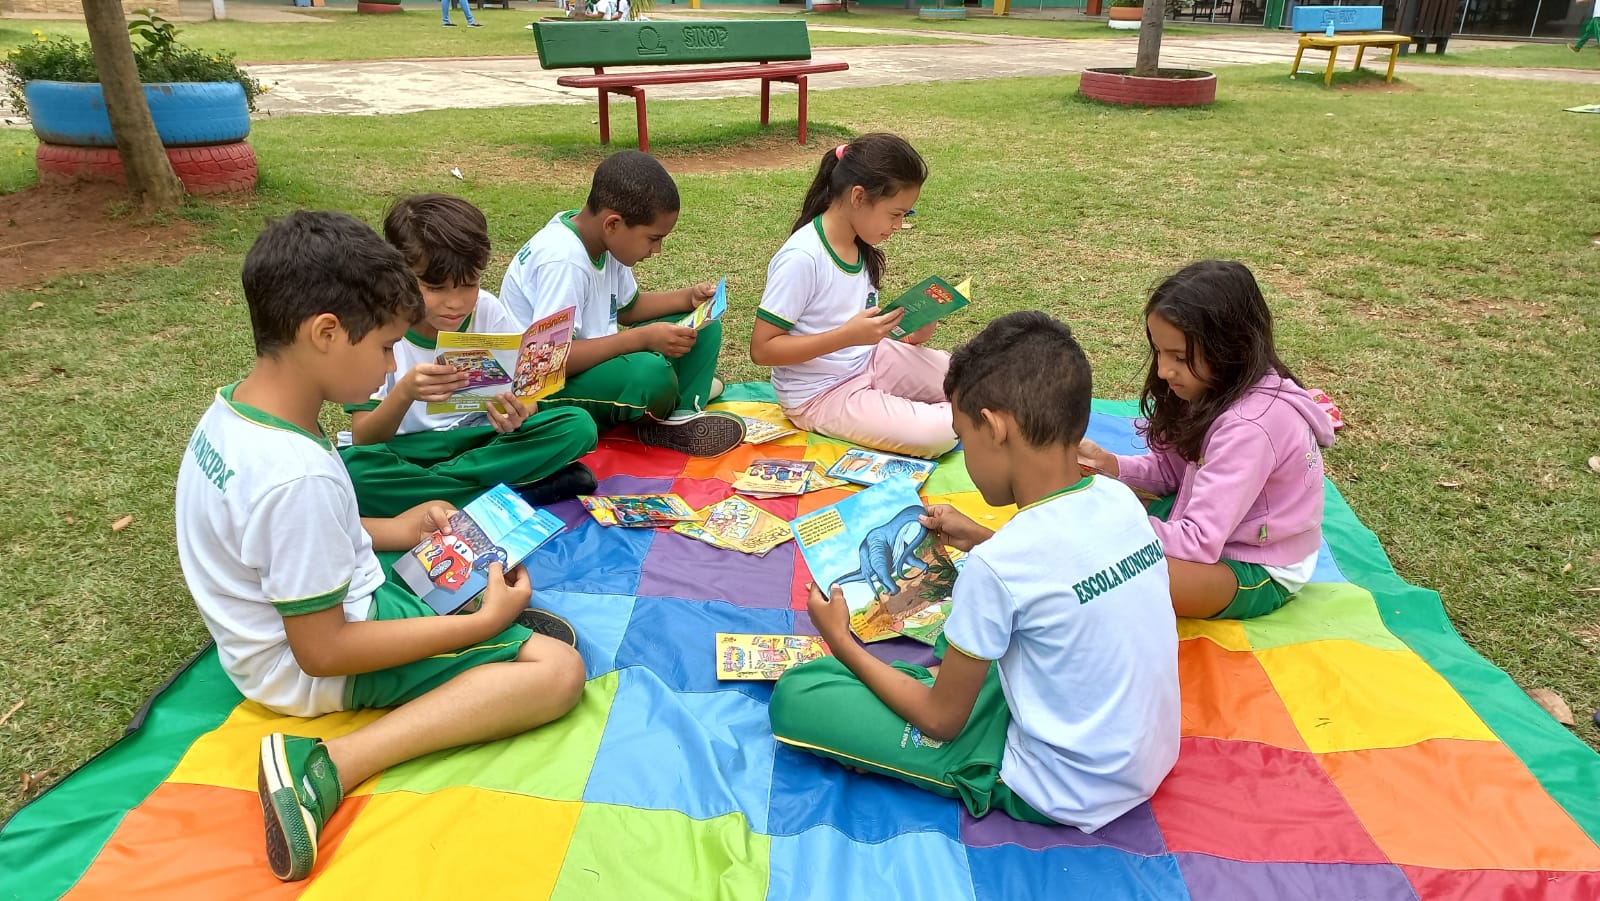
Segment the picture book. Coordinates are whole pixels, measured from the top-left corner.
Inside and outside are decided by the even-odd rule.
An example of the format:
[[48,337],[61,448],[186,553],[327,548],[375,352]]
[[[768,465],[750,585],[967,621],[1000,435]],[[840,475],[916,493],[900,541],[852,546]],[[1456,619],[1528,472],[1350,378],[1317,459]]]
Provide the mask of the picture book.
[[727,309],[726,284],[726,277],[718,281],[713,297],[708,301],[699,305],[690,313],[678,321],[679,325],[692,328],[698,330],[711,321],[719,320],[725,313]]
[[959,568],[940,542],[918,521],[925,509],[914,482],[895,477],[793,521],[792,530],[815,584],[827,593],[834,585],[842,589],[850,610],[852,631],[865,643],[900,635],[909,626],[924,632],[943,622],[943,616],[929,611],[949,599]]
[[577,498],[596,521],[606,526],[639,527],[650,528],[672,525],[679,522],[694,520],[698,514],[677,494],[646,494],[638,495],[583,496]]
[[784,459],[760,459],[752,462],[748,467],[732,484],[733,491],[759,497],[793,496],[805,493],[810,475],[816,465],[808,461]]
[[939,320],[968,305],[970,296],[970,278],[957,286],[953,286],[938,276],[930,276],[883,307],[884,313],[903,308],[906,312],[902,319],[890,332],[891,337],[899,340],[927,325]]
[[814,636],[767,634],[739,634],[718,632],[715,636],[716,648],[716,672],[718,680],[775,680],[785,671],[801,664],[829,655],[829,650],[820,637]]
[[865,486],[873,486],[893,477],[905,477],[920,486],[934,470],[937,464],[933,461],[919,459],[855,448],[846,451],[825,473],[828,477]]
[[445,401],[427,403],[428,413],[478,412],[487,409],[488,401],[509,390],[525,401],[533,402],[564,388],[566,364],[573,334],[576,307],[569,307],[534,323],[522,334],[443,332],[437,338],[438,363],[452,366],[468,374],[468,384]]
[[673,526],[673,531],[720,548],[761,556],[792,538],[788,522],[764,510],[742,497],[735,495],[698,512],[696,521],[679,523]]
[[750,417],[741,417],[745,424],[746,430],[744,443],[755,445],[764,444],[791,435],[798,434],[799,430],[790,426],[782,426],[763,420]]
[[394,571],[412,591],[438,613],[468,612],[477,608],[475,601],[488,584],[487,569],[492,562],[499,562],[508,570],[524,561],[539,546],[565,526],[561,520],[545,510],[534,508],[503,483],[484,493],[451,516],[449,533],[435,532],[395,562]]

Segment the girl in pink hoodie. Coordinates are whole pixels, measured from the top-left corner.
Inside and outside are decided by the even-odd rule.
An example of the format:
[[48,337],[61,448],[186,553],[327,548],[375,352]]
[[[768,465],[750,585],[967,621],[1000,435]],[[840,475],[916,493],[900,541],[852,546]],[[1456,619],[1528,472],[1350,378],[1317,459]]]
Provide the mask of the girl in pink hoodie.
[[1139,428],[1151,452],[1140,455],[1113,455],[1086,439],[1080,444],[1080,461],[1160,498],[1149,505],[1153,523],[1168,560],[1173,606],[1179,616],[1244,619],[1272,612],[1311,579],[1320,546],[1324,499],[1321,448],[1333,445],[1333,422],[1293,377],[1274,350],[1271,315],[1252,273],[1241,263],[1215,260],[1193,263],[1159,284],[1144,310],[1152,360],[1140,401],[1147,418]]

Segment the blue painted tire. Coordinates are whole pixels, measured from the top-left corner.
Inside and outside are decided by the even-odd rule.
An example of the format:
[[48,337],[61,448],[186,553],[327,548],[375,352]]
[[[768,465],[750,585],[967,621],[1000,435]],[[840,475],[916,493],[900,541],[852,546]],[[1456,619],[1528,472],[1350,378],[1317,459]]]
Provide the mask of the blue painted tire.
[[[242,86],[235,82],[145,84],[145,97],[163,144],[169,148],[234,143],[248,136],[250,129],[249,111]],[[54,144],[89,147],[115,147],[100,85],[47,81],[29,81],[24,89],[34,130],[41,141]]]

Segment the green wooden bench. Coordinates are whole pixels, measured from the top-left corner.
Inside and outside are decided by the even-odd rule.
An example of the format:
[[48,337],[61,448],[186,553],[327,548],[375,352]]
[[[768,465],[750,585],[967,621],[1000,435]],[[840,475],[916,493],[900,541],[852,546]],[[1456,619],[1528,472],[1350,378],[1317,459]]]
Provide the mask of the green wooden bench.
[[[600,143],[610,143],[609,93],[635,98],[639,148],[648,152],[646,88],[651,86],[741,80],[761,80],[761,125],[769,124],[771,83],[788,82],[798,87],[798,135],[801,145],[807,142],[808,110],[808,75],[849,69],[848,62],[812,59],[806,24],[799,20],[615,22],[539,21],[533,27],[541,68],[593,68],[593,74],[560,76],[557,85],[598,90]],[[624,72],[606,72],[605,67],[629,67]]]

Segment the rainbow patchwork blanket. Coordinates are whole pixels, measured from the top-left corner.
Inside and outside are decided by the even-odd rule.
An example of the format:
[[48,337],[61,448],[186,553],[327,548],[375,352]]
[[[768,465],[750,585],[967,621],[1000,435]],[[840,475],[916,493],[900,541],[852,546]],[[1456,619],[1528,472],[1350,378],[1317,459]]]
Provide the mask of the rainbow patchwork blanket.
[[[314,875],[300,884],[278,884],[266,866],[254,780],[258,737],[275,730],[328,737],[381,714],[349,712],[306,721],[282,718],[240,698],[208,650],[159,690],[124,738],[16,815],[0,833],[0,898],[283,898],[824,899],[852,898],[1005,899],[1060,897],[1192,899],[1593,899],[1600,896],[1600,761],[1455,635],[1435,594],[1400,581],[1376,540],[1329,485],[1325,546],[1314,583],[1281,611],[1251,622],[1180,622],[1184,744],[1176,767],[1154,799],[1096,833],[968,816],[959,803],[777,746],[767,725],[767,684],[714,680],[714,632],[811,632],[801,591],[808,578],[791,542],[760,558],[722,551],[669,532],[600,528],[572,501],[554,508],[571,526],[531,559],[537,602],[575,623],[590,682],[580,706],[562,721],[514,739],[429,756],[384,772],[355,790],[331,822]],[[784,456],[831,462],[844,446],[806,434],[700,461],[611,437],[588,459],[607,493],[677,492],[697,507],[729,495],[732,478],[756,457]],[[956,452],[942,462],[923,493],[998,526],[1009,514],[983,505]],[[1134,449],[1130,404],[1097,403],[1090,436],[1110,449]],[[745,415],[781,420],[765,386],[736,386],[724,407]],[[786,519],[837,500],[838,491],[760,502]],[[899,640],[871,646],[881,653],[926,662],[926,648]]]

